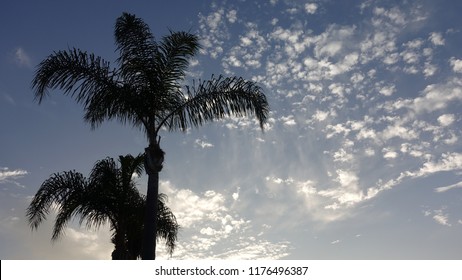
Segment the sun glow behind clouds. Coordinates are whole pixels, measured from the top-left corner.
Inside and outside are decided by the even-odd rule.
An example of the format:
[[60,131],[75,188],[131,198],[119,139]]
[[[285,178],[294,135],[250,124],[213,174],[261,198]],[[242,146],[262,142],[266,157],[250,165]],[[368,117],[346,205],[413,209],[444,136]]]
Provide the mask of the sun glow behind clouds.
[[267,229],[256,221],[244,219],[239,212],[236,203],[236,193],[226,196],[213,190],[209,190],[200,195],[188,189],[179,189],[167,181],[162,181],[161,186],[161,191],[168,195],[170,207],[175,214],[181,229],[181,235],[186,237],[180,240],[177,249],[173,255],[174,259],[278,259],[288,255],[289,242],[272,242],[264,238]]

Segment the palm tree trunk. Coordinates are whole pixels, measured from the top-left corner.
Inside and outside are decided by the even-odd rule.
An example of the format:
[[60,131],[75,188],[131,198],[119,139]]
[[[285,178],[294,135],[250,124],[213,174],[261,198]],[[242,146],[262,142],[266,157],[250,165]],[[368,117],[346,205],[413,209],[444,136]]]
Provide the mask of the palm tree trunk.
[[164,153],[160,148],[159,144],[160,138],[159,141],[155,141],[145,149],[145,168],[148,175],[148,184],[146,200],[146,209],[144,223],[142,258],[144,260],[154,260],[155,258],[156,243],[157,223],[158,198],[159,188],[159,173],[163,167]]

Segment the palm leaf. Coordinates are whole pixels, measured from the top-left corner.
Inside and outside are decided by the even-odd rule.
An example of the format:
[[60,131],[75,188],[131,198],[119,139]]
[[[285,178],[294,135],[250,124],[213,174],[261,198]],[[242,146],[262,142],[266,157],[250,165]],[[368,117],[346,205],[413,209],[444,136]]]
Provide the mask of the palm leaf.
[[58,215],[56,220],[57,226],[55,226],[53,233],[53,239],[56,239],[62,232],[64,226],[72,216],[77,206],[76,207],[74,202],[81,203],[81,193],[83,193],[87,185],[87,181],[82,174],[74,171],[68,171],[70,172],[55,173],[43,183],[34,197],[26,211],[27,218],[32,229],[37,229],[40,224],[45,220],[51,209],[54,204],[58,206]]
[[96,92],[105,93],[116,90],[119,86],[115,78],[114,73],[110,71],[109,63],[105,61],[101,58],[74,48],[67,51],[62,51],[56,52],[41,62],[38,67],[31,85],[35,90],[35,99],[41,102],[46,94],[48,89],[59,89],[63,90],[65,94],[69,94],[76,99],[77,102],[87,105],[92,98],[92,94]]
[[[207,81],[200,82],[197,86],[187,87],[188,98],[184,98],[183,103],[174,110],[166,117],[161,125],[166,125],[168,129],[173,130],[179,129],[184,131],[191,127],[197,127],[206,122],[231,116],[236,116],[241,117],[251,115],[255,115],[263,129],[268,117],[269,107],[266,97],[263,93],[261,88],[253,82],[244,80],[243,78],[235,77],[224,78],[220,76]],[[162,128],[159,125],[158,129]]]
[[159,47],[161,54],[159,64],[161,67],[161,78],[163,83],[170,84],[177,84],[178,80],[182,80],[184,78],[186,69],[189,65],[189,58],[193,57],[200,50],[199,38],[195,35],[185,32],[170,32],[169,36],[164,36]]

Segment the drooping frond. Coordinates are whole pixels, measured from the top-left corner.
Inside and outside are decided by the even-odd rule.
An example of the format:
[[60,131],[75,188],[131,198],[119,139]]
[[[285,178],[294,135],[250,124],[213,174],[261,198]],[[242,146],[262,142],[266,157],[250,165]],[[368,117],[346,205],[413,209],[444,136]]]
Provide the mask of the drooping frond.
[[171,256],[176,246],[178,232],[180,228],[176,220],[176,218],[172,212],[169,207],[166,206],[167,198],[166,194],[159,194],[158,197],[157,235],[157,239],[164,239],[168,252]]
[[269,107],[266,97],[263,93],[262,89],[252,81],[247,81],[239,77],[232,77],[224,78],[220,76],[207,81],[200,82],[197,86],[187,87],[188,97],[185,97],[183,103],[169,114],[157,129],[164,125],[171,130],[179,129],[184,131],[190,127],[197,127],[206,122],[231,116],[243,117],[244,116],[254,116],[258,119],[261,129],[263,129],[268,117]]
[[102,160],[97,161],[92,169],[89,177],[89,181],[92,188],[104,189],[108,189],[108,193],[114,186],[115,188],[118,184],[118,168],[116,162],[111,158],[108,157]]
[[32,87],[35,91],[35,98],[40,103],[47,93],[47,89],[59,89],[63,90],[65,94],[69,94],[76,99],[77,102],[87,105],[95,92],[99,92],[103,93],[117,90],[118,86],[117,82],[114,78],[114,74],[110,70],[109,63],[105,61],[101,58],[74,48],[67,51],[61,51],[53,53],[39,64],[32,83]]
[[124,85],[115,91],[105,92],[95,92],[85,108],[84,120],[89,123],[93,129],[100,125],[102,123],[107,120],[115,119],[124,124],[131,124],[135,127],[141,127],[146,124],[146,115],[149,111],[149,107],[143,96],[136,94],[136,91],[128,85]]
[[54,204],[58,207],[58,213],[65,211],[66,213],[61,215],[61,217],[58,221],[59,213],[57,220],[58,224],[55,228],[53,234],[53,239],[56,239],[61,234],[63,227],[72,216],[75,209],[81,201],[81,195],[86,188],[87,182],[82,174],[74,171],[68,171],[70,172],[55,173],[41,185],[41,186],[28,207],[26,213],[29,223],[32,229],[36,229],[49,213]]

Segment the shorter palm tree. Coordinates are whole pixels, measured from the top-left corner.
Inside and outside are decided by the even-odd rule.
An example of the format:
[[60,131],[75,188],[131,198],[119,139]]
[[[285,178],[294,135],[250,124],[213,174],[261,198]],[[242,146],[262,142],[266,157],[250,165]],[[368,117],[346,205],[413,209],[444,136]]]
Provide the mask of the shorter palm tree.
[[[86,223],[87,228],[97,227],[109,222],[112,233],[112,243],[116,246],[112,254],[112,259],[136,259],[141,256],[146,198],[140,194],[133,179],[133,174],[142,175],[144,162],[144,155],[140,154],[136,157],[129,155],[119,157],[120,166],[110,157],[96,162],[90,174],[89,178],[85,178],[80,172],[70,171],[53,174],[43,183],[29,205],[26,213],[31,229],[37,229],[41,222],[45,220],[51,209],[56,206],[57,212],[52,235],[52,241],[57,240],[62,234],[67,223],[75,217],[80,217],[79,224]],[[166,246],[171,255],[176,244],[179,227],[175,217],[169,208],[165,204],[167,195],[159,194],[158,199],[158,216],[159,224],[156,236],[165,240]]]

